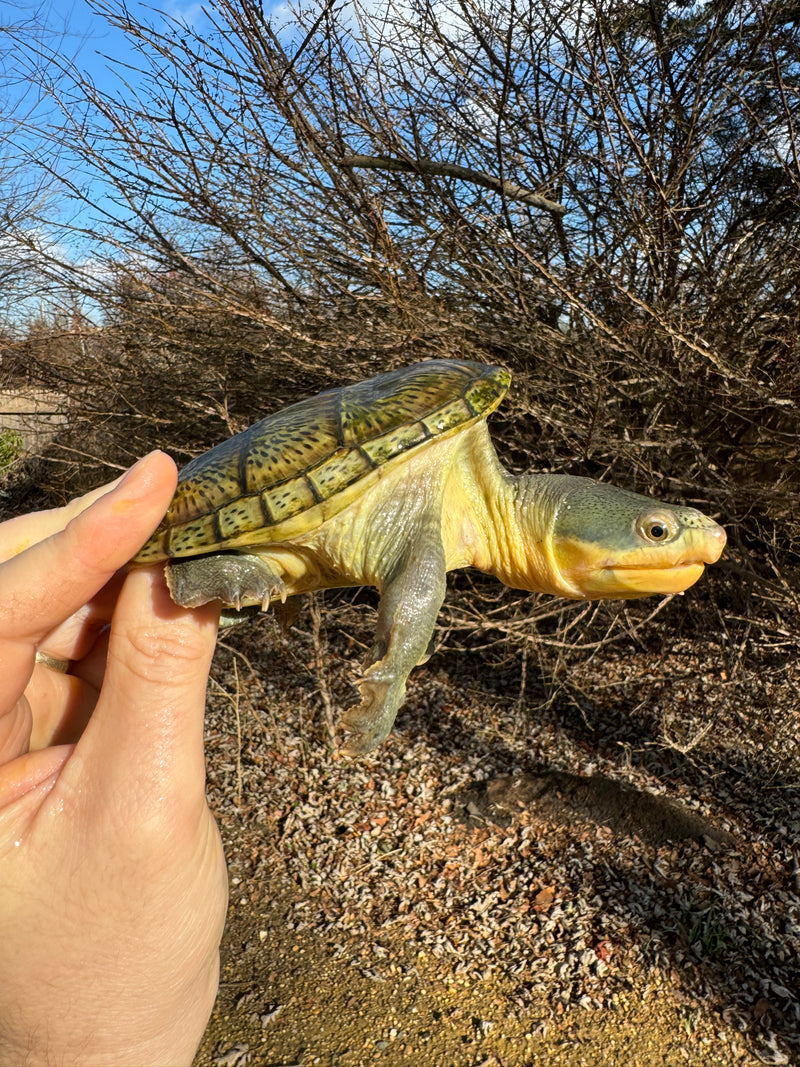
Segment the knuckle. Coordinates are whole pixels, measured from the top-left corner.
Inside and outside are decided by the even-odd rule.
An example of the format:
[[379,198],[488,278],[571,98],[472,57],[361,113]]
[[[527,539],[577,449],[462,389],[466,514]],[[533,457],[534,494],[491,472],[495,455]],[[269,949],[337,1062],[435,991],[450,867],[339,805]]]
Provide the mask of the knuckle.
[[195,676],[199,669],[205,668],[208,657],[208,641],[199,628],[189,622],[174,621],[168,626],[161,624],[142,624],[129,627],[126,633],[123,654],[127,668],[146,681],[163,683],[175,683],[189,676]]

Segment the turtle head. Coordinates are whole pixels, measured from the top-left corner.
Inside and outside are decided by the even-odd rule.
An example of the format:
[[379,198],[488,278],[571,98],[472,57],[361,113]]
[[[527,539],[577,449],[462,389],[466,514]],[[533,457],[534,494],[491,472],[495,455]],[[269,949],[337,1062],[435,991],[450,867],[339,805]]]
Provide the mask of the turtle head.
[[570,476],[536,475],[525,478],[526,487],[519,497],[522,535],[529,539],[531,526],[543,521],[536,536],[537,568],[542,566],[548,578],[535,587],[576,599],[628,599],[682,592],[700,579],[706,564],[717,562],[726,544],[726,532],[717,522],[693,508],[667,504],[593,480]]

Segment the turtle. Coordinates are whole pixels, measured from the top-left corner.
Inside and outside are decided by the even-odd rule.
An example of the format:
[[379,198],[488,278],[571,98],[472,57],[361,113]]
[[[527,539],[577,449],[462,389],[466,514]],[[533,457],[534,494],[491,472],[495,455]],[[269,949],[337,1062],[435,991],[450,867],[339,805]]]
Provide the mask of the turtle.
[[504,367],[452,359],[429,360],[326,391],[277,411],[189,462],[180,473],[176,493],[163,521],[132,561],[136,566],[164,561],[172,600],[188,608],[218,599],[228,621],[307,591],[333,587],[374,586],[380,596],[374,644],[359,687],[361,700],[345,712],[342,722],[349,735],[343,752],[357,756],[372,751],[388,737],[405,696],[409,672],[429,657],[449,571],[470,566],[492,575],[510,587],[574,599],[626,599],[685,591],[720,557],[727,539],[724,528],[695,508],[669,504],[590,478],[557,473],[511,474],[499,463],[486,422],[506,394],[512,377]]

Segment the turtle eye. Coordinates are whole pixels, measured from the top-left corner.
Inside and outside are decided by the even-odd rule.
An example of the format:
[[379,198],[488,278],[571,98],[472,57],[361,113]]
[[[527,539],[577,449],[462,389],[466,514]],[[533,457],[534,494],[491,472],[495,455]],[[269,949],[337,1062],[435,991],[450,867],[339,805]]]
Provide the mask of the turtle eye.
[[643,514],[637,521],[637,531],[648,543],[659,544],[672,540],[678,533],[677,524],[672,516],[662,512]]

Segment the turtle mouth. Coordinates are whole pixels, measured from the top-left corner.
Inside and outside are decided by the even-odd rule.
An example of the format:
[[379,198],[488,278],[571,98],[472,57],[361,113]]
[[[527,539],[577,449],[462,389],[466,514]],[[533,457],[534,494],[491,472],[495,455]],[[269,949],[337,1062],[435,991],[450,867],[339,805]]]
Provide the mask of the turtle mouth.
[[676,593],[683,592],[697,582],[704,572],[705,562],[692,560],[679,563],[673,563],[641,565],[610,564],[603,568],[607,576],[611,577],[623,596],[627,593],[631,597],[646,595]]

